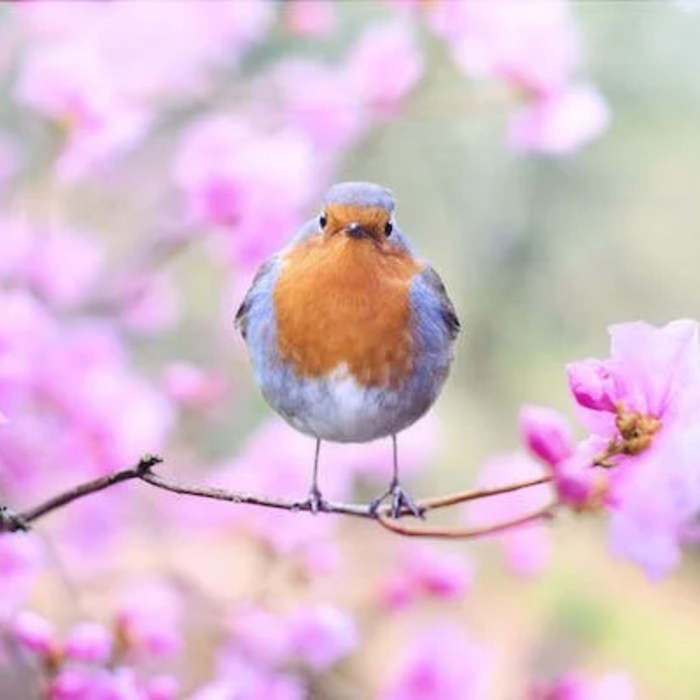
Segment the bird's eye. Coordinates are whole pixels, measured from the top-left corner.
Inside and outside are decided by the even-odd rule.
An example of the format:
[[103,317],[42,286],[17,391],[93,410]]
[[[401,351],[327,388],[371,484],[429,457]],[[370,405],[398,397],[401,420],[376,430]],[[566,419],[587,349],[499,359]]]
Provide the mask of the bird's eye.
[[327,218],[325,214],[321,214],[319,220],[320,227],[323,229],[326,226],[327,222]]
[[387,222],[385,226],[384,232],[387,237],[390,236],[393,230],[393,225],[391,222]]

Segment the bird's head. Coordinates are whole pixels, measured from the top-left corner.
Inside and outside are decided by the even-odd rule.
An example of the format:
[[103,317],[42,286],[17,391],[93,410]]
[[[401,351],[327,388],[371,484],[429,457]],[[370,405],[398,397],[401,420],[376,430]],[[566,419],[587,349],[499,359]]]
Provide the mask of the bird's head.
[[343,182],[332,186],[325,196],[322,210],[318,220],[319,229],[326,240],[334,239],[338,236],[354,241],[369,243],[380,249],[407,249],[406,241],[396,226],[394,218],[394,202],[392,194],[389,190],[373,183],[361,182]]

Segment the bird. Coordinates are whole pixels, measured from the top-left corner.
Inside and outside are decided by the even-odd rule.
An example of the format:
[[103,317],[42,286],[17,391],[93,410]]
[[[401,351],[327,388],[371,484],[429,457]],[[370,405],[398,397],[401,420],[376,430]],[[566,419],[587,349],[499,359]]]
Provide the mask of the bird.
[[295,429],[315,439],[312,481],[307,499],[297,504],[316,514],[328,507],[319,486],[319,461],[321,442],[356,443],[391,437],[393,448],[393,472],[388,489],[369,503],[369,512],[376,516],[380,504],[390,498],[389,514],[395,519],[404,513],[422,517],[423,512],[399,483],[397,434],[418,420],[433,405],[447,377],[453,358],[453,345],[460,331],[460,322],[442,280],[430,265],[416,257],[411,242],[397,224],[393,192],[371,182],[342,182],[331,186],[325,195],[320,214],[307,221],[286,245],[260,266],[235,316],[235,325],[247,345],[255,380],[268,404]]

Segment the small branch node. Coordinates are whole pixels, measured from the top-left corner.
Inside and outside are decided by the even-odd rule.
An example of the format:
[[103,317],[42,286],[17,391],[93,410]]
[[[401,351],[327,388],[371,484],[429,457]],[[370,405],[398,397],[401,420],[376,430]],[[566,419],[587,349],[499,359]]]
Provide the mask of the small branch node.
[[21,531],[25,532],[30,529],[28,522],[19,514],[5,506],[0,506],[0,533]]
[[141,458],[137,466],[136,470],[139,476],[146,474],[151,472],[152,468],[163,462],[162,458],[156,455],[148,454],[144,454]]

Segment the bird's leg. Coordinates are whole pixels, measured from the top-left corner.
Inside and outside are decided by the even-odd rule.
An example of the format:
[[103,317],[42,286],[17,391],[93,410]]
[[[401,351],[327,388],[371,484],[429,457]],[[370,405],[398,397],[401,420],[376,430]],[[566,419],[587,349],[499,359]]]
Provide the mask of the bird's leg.
[[307,499],[301,504],[307,506],[312,513],[315,514],[326,509],[327,505],[318,486],[318,474],[319,460],[321,440],[317,437],[316,442],[312,482]]
[[370,502],[369,509],[372,515],[376,514],[378,507],[387,497],[391,497],[391,517],[398,518],[401,514],[402,510],[406,509],[413,515],[417,517],[423,517],[423,509],[416,505],[409,495],[404,491],[400,484],[398,476],[398,457],[397,438],[395,434],[392,434],[393,454],[393,473],[391,482],[389,488],[382,494]]

